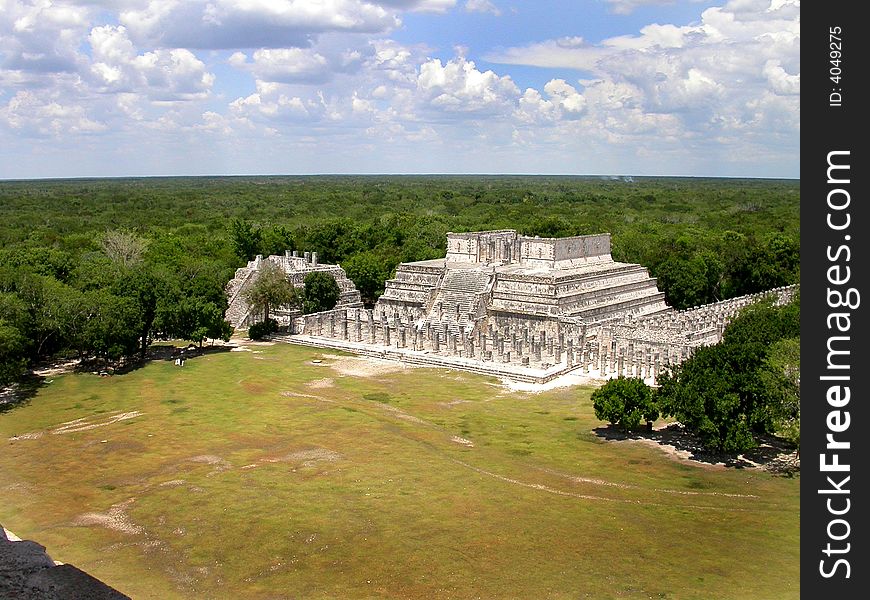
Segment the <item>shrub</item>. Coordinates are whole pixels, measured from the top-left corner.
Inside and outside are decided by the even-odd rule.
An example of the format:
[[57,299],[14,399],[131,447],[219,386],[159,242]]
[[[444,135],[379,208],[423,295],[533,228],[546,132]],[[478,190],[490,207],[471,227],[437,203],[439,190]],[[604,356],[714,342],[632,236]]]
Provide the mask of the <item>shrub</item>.
[[625,430],[637,428],[642,421],[651,422],[656,420],[659,416],[659,412],[653,400],[652,389],[639,378],[630,378],[621,377],[611,380],[592,394],[593,407],[597,418],[608,422]]
[[276,320],[270,318],[254,324],[249,328],[248,337],[253,340],[261,340],[278,330],[278,324]]

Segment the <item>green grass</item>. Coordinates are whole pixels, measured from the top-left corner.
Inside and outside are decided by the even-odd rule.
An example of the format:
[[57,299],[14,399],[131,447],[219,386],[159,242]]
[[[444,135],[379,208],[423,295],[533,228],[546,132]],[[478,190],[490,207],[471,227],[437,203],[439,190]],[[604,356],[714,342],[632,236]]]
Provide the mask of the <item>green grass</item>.
[[[170,361],[153,363],[127,375],[105,378],[85,374],[57,377],[25,405],[0,415],[0,521],[19,535],[44,543],[53,558],[79,566],[134,598],[562,598],[773,599],[799,597],[799,481],[747,470],[724,470],[678,462],[655,448],[632,442],[604,442],[595,436],[589,389],[573,388],[538,394],[512,393],[487,378],[436,369],[410,369],[369,377],[343,376],[329,356],[313,365],[317,350],[278,345],[245,352],[213,354],[187,361],[181,370]],[[142,415],[71,433],[52,434],[62,423],[84,418],[80,425],[107,423],[113,415],[136,411]],[[99,525],[87,513],[112,514],[132,529],[125,532]],[[11,436],[40,432],[41,438],[7,441]],[[454,435],[474,442],[472,448],[453,441]]]

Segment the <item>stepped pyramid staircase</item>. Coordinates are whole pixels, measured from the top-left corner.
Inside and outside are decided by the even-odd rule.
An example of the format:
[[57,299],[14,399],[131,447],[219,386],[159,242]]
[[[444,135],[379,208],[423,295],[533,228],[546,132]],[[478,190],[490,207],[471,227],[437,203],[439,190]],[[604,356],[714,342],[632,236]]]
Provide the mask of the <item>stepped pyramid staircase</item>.
[[429,322],[434,331],[459,334],[462,329],[467,337],[472,333],[476,320],[485,315],[495,278],[494,268],[462,268],[454,267],[447,269],[426,306],[426,314],[421,323],[424,327]]

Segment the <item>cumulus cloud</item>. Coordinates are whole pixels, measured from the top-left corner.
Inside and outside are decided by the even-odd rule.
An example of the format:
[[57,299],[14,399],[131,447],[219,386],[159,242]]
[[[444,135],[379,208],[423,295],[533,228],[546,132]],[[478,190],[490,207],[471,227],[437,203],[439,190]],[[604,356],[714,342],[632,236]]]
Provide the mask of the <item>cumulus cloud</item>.
[[[390,39],[404,12],[432,13],[422,18],[478,20],[467,13],[497,14],[500,8],[491,0],[141,0],[0,0],[0,125],[0,146],[29,137],[95,141],[105,137],[113,149],[147,147],[155,138],[176,147],[220,148],[261,169],[245,150],[260,149],[259,159],[277,160],[281,149],[311,158],[341,156],[360,170],[407,169],[412,154],[420,170],[563,170],[579,172],[625,168],[626,163],[673,172],[703,158],[707,174],[747,156],[794,165],[799,132],[800,46],[799,2],[795,0],[733,0],[701,10],[690,24],[651,23],[630,34],[595,40],[573,35],[493,50],[481,57],[496,66],[483,67],[471,48],[457,46],[445,57],[444,49]],[[545,83],[517,86],[528,74],[509,65],[534,66],[559,70]],[[613,12],[628,12],[656,0],[609,1]]]
[[138,55],[124,26],[107,26],[93,28],[88,38],[91,45],[93,61],[91,71],[101,91],[127,92],[138,91],[153,99],[163,101],[188,100],[205,97],[214,83],[214,75],[206,71],[205,64],[187,49],[159,49]]
[[489,13],[498,16],[502,13],[490,0],[467,0],[465,4],[465,11],[470,12]]
[[[650,123],[666,126],[670,135],[681,135],[686,139],[722,136],[766,123],[775,123],[780,134],[796,133],[799,121],[799,2],[787,0],[734,0],[724,5],[703,10],[699,23],[683,26],[653,24],[642,28],[638,34],[613,37],[592,45],[579,37],[549,40],[522,47],[509,48],[486,56],[492,62],[572,69],[591,76],[582,92],[586,114],[610,130],[634,124],[641,133],[647,131]],[[536,122],[528,112],[536,106],[545,120],[558,113],[555,96],[547,100],[527,93],[521,116],[523,121]],[[656,115],[672,115],[664,121]],[[772,115],[761,115],[767,109]]]
[[66,134],[75,135],[99,133],[107,129],[106,124],[92,119],[86,114],[84,107],[64,101],[55,94],[48,97],[28,91],[18,91],[5,106],[0,107],[0,122],[17,133],[29,136],[50,136],[55,137]]
[[[120,20],[129,30],[132,38],[138,43],[161,47],[179,47],[203,49],[269,48],[306,47],[310,45],[316,35],[327,32],[383,33],[400,25],[396,15],[378,4],[361,0],[331,0],[320,2],[301,0],[248,0],[244,2],[232,0],[152,0],[146,7],[134,8],[121,12]],[[411,7],[426,4],[408,2]]]
[[430,59],[421,66],[417,82],[418,88],[429,105],[450,113],[457,112],[461,113],[495,111],[511,104],[515,98],[519,96],[519,90],[509,76],[499,76],[490,70],[483,72],[477,69],[474,62],[459,57],[444,64],[438,59]]
[[84,59],[79,53],[77,47],[82,34],[88,30],[91,11],[87,7],[39,2],[24,2],[14,0],[0,2],[0,69],[42,73],[73,72],[77,70]]
[[267,48],[255,51],[250,62],[243,53],[234,53],[230,59],[230,64],[237,68],[241,68],[251,71],[259,80],[278,82],[322,83],[329,80],[331,75],[327,59],[321,54],[314,50],[307,48],[291,48],[271,49]]

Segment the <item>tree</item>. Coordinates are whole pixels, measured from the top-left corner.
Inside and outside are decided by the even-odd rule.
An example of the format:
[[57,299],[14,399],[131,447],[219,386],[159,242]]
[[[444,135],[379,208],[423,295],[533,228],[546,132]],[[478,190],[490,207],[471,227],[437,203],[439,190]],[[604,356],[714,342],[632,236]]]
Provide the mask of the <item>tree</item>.
[[105,233],[101,242],[102,249],[111,261],[125,268],[136,266],[142,262],[144,253],[147,246],[147,241],[133,233],[128,231],[118,230],[110,230]]
[[27,362],[25,355],[25,339],[16,327],[8,325],[0,318],[0,388],[15,381],[24,374]]
[[220,307],[211,302],[198,297],[187,297],[182,299],[175,305],[175,309],[169,319],[167,334],[195,342],[201,347],[206,338],[229,340],[232,333],[232,327],[224,318],[224,314]]
[[659,411],[654,402],[652,389],[639,378],[626,378],[621,376],[610,380],[602,387],[594,391],[591,398],[596,417],[600,420],[605,420],[627,431],[638,427],[643,420],[650,423],[656,420],[659,416]]
[[112,291],[118,296],[130,300],[131,304],[138,312],[138,328],[136,332],[139,343],[139,351],[141,359],[145,358],[158,310],[161,298],[165,298],[169,292],[166,278],[160,276],[146,264],[126,272],[121,275],[112,287]]
[[764,419],[770,415],[759,400],[759,386],[752,376],[762,358],[757,348],[739,347],[740,352],[728,352],[725,347],[717,345],[697,349],[691,358],[661,376],[657,396],[658,405],[663,416],[673,416],[690,431],[696,434],[706,448],[736,453],[753,448],[756,444],[752,425],[763,431],[772,425]]
[[341,295],[341,291],[335,279],[330,275],[323,272],[315,271],[305,276],[304,283],[302,306],[303,313],[307,314],[331,310],[335,307]]
[[772,433],[782,426],[783,401],[771,391],[775,388],[765,382],[763,373],[772,348],[781,340],[798,337],[800,332],[799,297],[791,303],[778,307],[764,303],[746,308],[727,328],[720,343],[697,349],[692,357],[662,375],[656,401],[664,416],[673,416],[687,428],[697,434],[705,446],[711,449],[737,453],[757,446],[756,435]]
[[262,233],[260,228],[256,228],[249,222],[237,218],[232,220],[229,228],[233,247],[236,255],[245,262],[252,260],[258,254],[262,239]]
[[372,306],[384,291],[385,282],[391,275],[392,268],[388,265],[373,252],[362,252],[345,261],[342,265],[347,274],[348,278],[352,280],[359,291],[363,301],[368,306]]
[[670,257],[657,267],[656,273],[659,285],[664,293],[669,304],[678,309],[683,309],[708,303],[718,299],[718,287],[722,271],[722,266],[716,257],[709,253],[698,253],[690,258],[684,258],[677,256]]
[[245,298],[255,312],[263,312],[264,320],[270,319],[270,311],[272,307],[289,306],[298,306],[300,302],[298,293],[281,268],[272,262],[267,261],[262,264],[257,277],[245,293]]
[[772,345],[767,358],[760,373],[767,394],[774,401],[775,417],[775,429],[777,433],[799,447],[800,443],[800,338],[790,338],[781,340]]
[[80,334],[87,352],[108,360],[116,360],[124,356],[128,357],[135,355],[140,346],[141,316],[140,309],[133,299],[114,295],[105,290],[95,290],[84,295],[83,304],[88,307],[88,317]]

